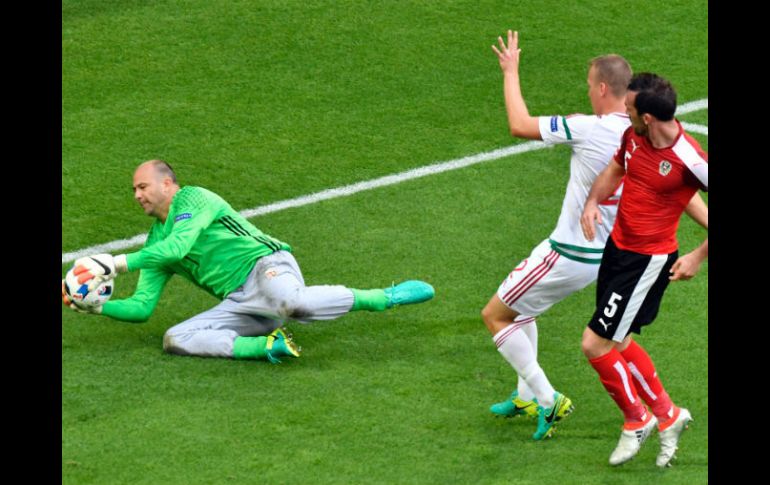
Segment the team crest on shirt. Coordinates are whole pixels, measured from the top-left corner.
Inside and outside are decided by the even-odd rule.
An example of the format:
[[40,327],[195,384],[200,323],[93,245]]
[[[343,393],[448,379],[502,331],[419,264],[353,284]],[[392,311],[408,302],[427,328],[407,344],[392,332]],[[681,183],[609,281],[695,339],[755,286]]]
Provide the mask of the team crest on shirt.
[[663,176],[667,176],[670,172],[672,167],[671,163],[665,160],[660,161],[659,169],[659,173]]

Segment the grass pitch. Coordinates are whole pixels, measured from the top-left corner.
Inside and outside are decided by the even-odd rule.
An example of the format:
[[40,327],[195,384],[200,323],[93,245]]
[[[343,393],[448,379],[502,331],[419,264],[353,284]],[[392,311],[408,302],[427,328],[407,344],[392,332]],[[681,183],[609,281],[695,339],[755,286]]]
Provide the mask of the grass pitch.
[[[171,280],[151,321],[137,326],[62,310],[62,484],[201,484],[242,483],[361,484],[542,484],[707,483],[708,470],[708,263],[693,281],[670,285],[657,321],[639,338],[653,357],[670,396],[692,411],[695,421],[682,439],[677,465],[666,471],[654,467],[658,439],[654,435],[635,460],[617,469],[606,463],[619,435],[621,417],[580,351],[580,335],[593,309],[593,286],[555,306],[540,318],[539,360],[556,388],[573,398],[576,410],[547,442],[533,442],[534,421],[494,419],[486,408],[509,394],[516,382],[512,371],[495,350],[478,314],[504,275],[554,228],[568,175],[568,149],[558,146],[252,219],[262,230],[292,244],[308,284],[339,283],[358,288],[385,286],[406,278],[425,279],[437,289],[434,301],[381,314],[355,313],[332,322],[288,325],[304,350],[302,358],[281,364],[168,356],[161,351],[162,334],[172,325],[215,304],[215,300],[179,278]],[[145,233],[151,222],[131,199],[131,175],[138,162],[159,156],[173,164],[182,183],[210,187],[239,210],[509,145],[499,67],[489,46],[509,27],[520,31],[523,91],[532,114],[590,112],[585,82],[587,60],[608,51],[625,55],[636,71],[655,71],[673,80],[681,103],[707,97],[707,2],[648,2],[629,6],[609,1],[513,5],[509,2],[68,1],[62,3],[62,252]],[[680,226],[681,250],[694,248],[706,233],[686,219]],[[117,298],[131,295],[137,276],[129,273],[117,280]],[[708,110],[685,115],[682,120],[708,125]],[[82,193],[82,186],[99,186],[99,191]],[[695,135],[708,150],[708,137]]]

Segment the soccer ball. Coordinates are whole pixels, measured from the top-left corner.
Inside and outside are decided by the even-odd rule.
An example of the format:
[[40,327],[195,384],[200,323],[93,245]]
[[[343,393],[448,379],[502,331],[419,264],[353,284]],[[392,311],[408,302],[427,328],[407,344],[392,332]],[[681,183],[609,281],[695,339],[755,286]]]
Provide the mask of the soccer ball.
[[72,302],[81,307],[91,307],[100,306],[110,299],[114,291],[114,280],[104,281],[93,290],[89,291],[87,282],[82,284],[78,283],[77,278],[74,274],[74,268],[71,268],[66,274],[64,282],[64,289],[67,296]]

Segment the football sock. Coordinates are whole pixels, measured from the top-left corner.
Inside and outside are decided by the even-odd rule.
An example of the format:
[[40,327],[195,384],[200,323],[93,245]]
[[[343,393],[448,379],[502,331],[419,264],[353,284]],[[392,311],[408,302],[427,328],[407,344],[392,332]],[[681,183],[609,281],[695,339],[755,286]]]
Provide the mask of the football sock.
[[501,330],[492,338],[501,354],[517,373],[520,379],[524,379],[531,390],[538,399],[538,403],[544,407],[549,407],[553,405],[553,396],[555,391],[548,380],[544,372],[537,362],[530,340],[524,332],[519,331],[521,325],[515,322]]
[[681,409],[673,404],[670,410],[665,416],[665,419],[658,418],[659,422],[658,427],[659,431],[663,431],[675,423],[680,414]]
[[[520,326],[520,330],[526,334],[530,341],[533,352],[536,360],[538,349],[538,333],[536,321],[534,317],[524,317],[520,315],[513,321],[516,323],[521,323],[526,320],[526,324]],[[517,389],[519,398],[525,401],[530,401],[536,396],[523,378],[519,377]]]
[[387,310],[388,298],[383,289],[375,289],[363,290],[350,288],[350,290],[354,296],[354,301],[350,311],[366,310],[369,311],[382,311]]
[[535,394],[532,390],[527,384],[523,377],[519,376],[519,381],[517,385],[516,384],[516,389],[519,393],[519,398],[523,401],[530,401],[535,398]]
[[266,346],[268,336],[246,337],[240,336],[235,338],[233,345],[233,358],[238,359],[267,359],[267,353]]
[[651,420],[653,415],[646,410],[639,421],[625,421],[623,427],[624,430],[631,430],[631,431],[643,428]]
[[646,421],[647,415],[646,409],[639,398],[626,361],[617,349],[613,348],[610,352],[597,358],[588,360],[599,375],[600,380],[609,394],[623,413],[626,422],[641,421]]
[[673,407],[673,403],[664,388],[657,374],[653,363],[647,352],[632,339],[631,343],[621,354],[627,363],[638,393],[642,398],[650,407],[652,411],[661,423],[670,418],[670,412]]
[[525,379],[519,376],[517,385],[518,397],[524,401],[529,401],[533,400],[536,396],[532,390],[527,384]]
[[530,341],[536,359],[537,356],[538,348],[538,334],[537,325],[535,317],[526,317],[518,316],[513,322],[520,325],[519,329],[525,333]]

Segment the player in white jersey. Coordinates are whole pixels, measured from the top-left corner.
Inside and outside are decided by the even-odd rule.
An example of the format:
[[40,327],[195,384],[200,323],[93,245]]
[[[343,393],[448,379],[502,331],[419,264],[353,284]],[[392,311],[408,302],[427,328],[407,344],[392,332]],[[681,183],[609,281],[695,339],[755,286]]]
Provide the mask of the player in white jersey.
[[[558,223],[550,237],[539,244],[505,279],[482,311],[482,317],[493,338],[498,350],[518,374],[518,386],[508,399],[490,407],[494,414],[510,417],[522,414],[538,417],[538,426],[532,438],[539,440],[551,435],[555,422],[568,415],[573,409],[571,400],[554,389],[537,361],[537,333],[536,318],[554,304],[596,280],[604,246],[614,223],[622,184],[600,206],[603,221],[593,241],[588,241],[583,234],[580,222],[584,204],[594,180],[606,167],[619,145],[623,133],[630,124],[624,104],[626,89],[632,74],[628,61],[617,55],[600,56],[590,61],[587,78],[588,92],[594,115],[548,116],[530,117],[520,89],[518,34],[509,30],[507,44],[499,37],[499,49],[492,45],[504,75],[504,93],[510,131],[513,136],[544,141],[548,144],[567,144],[571,147],[570,176]],[[693,197],[691,215],[703,224],[707,217],[707,209],[698,195]]]

